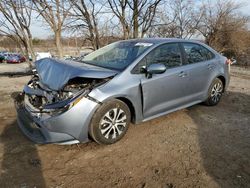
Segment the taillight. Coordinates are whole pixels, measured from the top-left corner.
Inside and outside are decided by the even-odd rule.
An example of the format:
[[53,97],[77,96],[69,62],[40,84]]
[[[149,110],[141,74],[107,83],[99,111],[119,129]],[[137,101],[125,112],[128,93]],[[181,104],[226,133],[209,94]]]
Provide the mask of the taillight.
[[225,62],[225,64],[230,65],[231,64],[231,60],[229,59],[228,58]]
[[231,66],[230,66],[232,63],[230,59],[228,59],[225,61],[225,65],[226,64],[228,68],[228,72],[230,73]]

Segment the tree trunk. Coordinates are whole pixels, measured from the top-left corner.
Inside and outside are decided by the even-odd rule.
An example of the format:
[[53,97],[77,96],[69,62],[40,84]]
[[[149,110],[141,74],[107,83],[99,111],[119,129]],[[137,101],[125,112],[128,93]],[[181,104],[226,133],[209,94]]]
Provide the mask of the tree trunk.
[[58,54],[59,58],[62,58],[63,56],[63,47],[61,41],[61,31],[59,30],[60,31],[56,31],[55,34],[55,41]]
[[95,40],[96,49],[99,49],[100,47],[99,34],[100,33],[96,33]]
[[125,40],[129,38],[129,29],[125,19],[126,14],[126,10],[123,6],[122,11],[122,16],[119,18],[122,25],[123,31],[123,39]]
[[143,38],[145,36],[146,32],[146,30],[142,30],[141,34],[141,38]]
[[89,39],[93,48],[94,51],[98,49],[97,46],[96,41],[97,43],[96,38],[94,34],[94,30],[91,24],[89,22],[88,26],[89,24]]
[[139,27],[138,20],[138,12],[139,14],[138,9],[138,0],[134,0],[134,4],[133,17],[133,38],[138,38],[138,31]]
[[31,61],[29,59],[29,55],[31,55],[32,61],[35,61],[36,59],[33,46],[33,42],[31,33],[28,31],[27,30],[28,34],[28,37],[27,42],[29,54],[27,58],[26,56],[26,60],[28,61],[30,68],[32,66]]
[[[29,57],[29,49],[28,44],[26,40],[22,40],[22,41],[24,48],[24,54],[27,61]],[[30,63],[29,66],[31,67]]]
[[95,36],[94,34],[95,38],[96,49],[99,49],[100,47],[100,38],[97,24],[95,20],[94,21],[94,28]]
[[121,19],[120,21],[122,26],[123,32],[123,39],[125,40],[129,38],[129,29],[126,23],[125,19]]

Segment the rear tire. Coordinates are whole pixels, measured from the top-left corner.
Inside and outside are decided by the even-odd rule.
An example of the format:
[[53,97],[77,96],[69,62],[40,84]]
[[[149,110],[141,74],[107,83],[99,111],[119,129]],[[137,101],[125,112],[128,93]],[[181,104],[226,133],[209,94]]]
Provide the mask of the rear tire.
[[222,81],[218,78],[216,78],[212,83],[209,88],[208,93],[208,97],[206,101],[205,100],[205,104],[209,106],[213,106],[218,104],[221,98],[223,91],[223,86],[224,88]]
[[131,116],[130,111],[127,105],[123,102],[119,100],[115,99],[116,100],[109,101],[101,105],[97,110],[93,116],[92,119],[89,130],[90,135],[97,143],[102,144],[112,144],[118,141],[124,136],[128,129],[131,118]]

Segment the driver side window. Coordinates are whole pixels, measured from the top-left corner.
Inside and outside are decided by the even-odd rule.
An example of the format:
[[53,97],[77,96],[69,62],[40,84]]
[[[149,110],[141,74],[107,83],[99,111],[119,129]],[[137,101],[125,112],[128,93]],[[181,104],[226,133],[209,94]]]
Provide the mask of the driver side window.
[[155,64],[160,63],[165,65],[167,69],[170,68],[177,67],[181,65],[181,51],[179,47],[178,43],[167,43],[169,44],[164,44],[154,49],[147,55],[143,58],[141,62],[137,64],[132,72],[139,74],[142,67],[147,67],[152,64]]

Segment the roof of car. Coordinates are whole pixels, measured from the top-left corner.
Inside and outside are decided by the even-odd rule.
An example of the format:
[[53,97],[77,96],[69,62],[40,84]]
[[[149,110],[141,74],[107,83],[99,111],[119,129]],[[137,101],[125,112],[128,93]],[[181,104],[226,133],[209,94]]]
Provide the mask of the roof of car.
[[195,40],[190,40],[175,38],[140,38],[136,39],[130,39],[125,41],[143,42],[152,43],[157,44],[169,42],[188,42],[186,41],[193,42],[198,42],[199,44],[199,41]]

